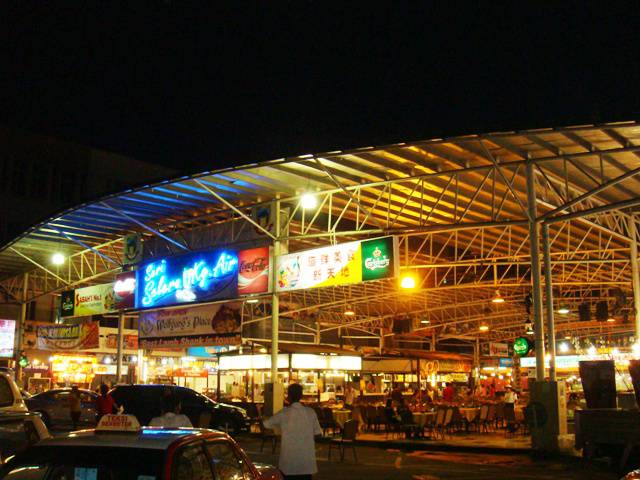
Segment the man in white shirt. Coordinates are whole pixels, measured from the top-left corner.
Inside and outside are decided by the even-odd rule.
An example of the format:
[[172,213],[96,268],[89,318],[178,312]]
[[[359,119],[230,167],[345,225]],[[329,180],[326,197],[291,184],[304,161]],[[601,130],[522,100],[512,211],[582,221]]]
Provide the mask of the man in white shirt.
[[186,415],[180,414],[180,402],[172,395],[168,395],[163,398],[162,415],[158,417],[155,417],[150,421],[149,426],[168,427],[174,428],[185,427],[191,428],[192,425],[189,419]]
[[288,388],[288,398],[290,405],[263,422],[266,428],[278,427],[281,431],[281,449],[279,461],[279,467],[284,476],[285,480],[311,480],[313,474],[317,473],[317,468],[314,436],[321,435],[322,431],[316,414],[314,410],[304,406],[299,403],[302,396],[302,386],[298,384],[291,384]]

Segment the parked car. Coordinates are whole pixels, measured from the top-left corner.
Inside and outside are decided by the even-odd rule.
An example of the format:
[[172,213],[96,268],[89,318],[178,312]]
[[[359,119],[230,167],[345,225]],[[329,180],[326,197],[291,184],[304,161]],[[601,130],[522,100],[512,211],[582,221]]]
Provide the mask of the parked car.
[[148,425],[152,418],[161,415],[161,404],[163,395],[173,395],[181,402],[181,412],[190,418],[192,425],[204,428],[216,428],[227,432],[232,431],[236,433],[250,430],[250,420],[245,409],[236,406],[215,402],[189,388],[170,385],[118,385],[110,392],[117,404],[124,407],[124,413],[134,414],[142,425]]
[[0,414],[0,465],[7,458],[26,449],[41,440],[51,437],[39,414],[26,412],[4,412]]
[[130,480],[152,479],[175,480],[221,480],[241,479],[246,480],[281,480],[282,476],[276,468],[264,465],[254,465],[233,439],[223,432],[199,429],[169,429],[153,427],[141,428],[135,417],[128,415],[106,415],[96,429],[86,430],[44,440],[8,461],[0,470],[0,480],[20,480],[107,479]]
[[[72,428],[69,406],[69,400],[71,392],[71,388],[59,388],[33,395],[25,401],[29,411],[40,413],[47,427],[51,429],[63,429]],[[80,419],[79,426],[85,427],[94,426],[96,421],[96,416],[95,401],[98,395],[90,390],[79,389],[80,393],[82,410]]]
[[28,410],[23,399],[18,386],[10,373],[3,371],[0,374],[0,412],[27,412]]

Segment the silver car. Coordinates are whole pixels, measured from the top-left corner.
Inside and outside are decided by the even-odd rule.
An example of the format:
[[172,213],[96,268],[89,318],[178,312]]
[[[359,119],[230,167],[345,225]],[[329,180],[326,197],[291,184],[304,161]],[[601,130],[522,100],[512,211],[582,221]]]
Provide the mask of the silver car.
[[[72,425],[69,405],[71,388],[52,389],[32,396],[24,401],[31,412],[39,412],[47,427],[51,429],[71,429]],[[89,390],[80,389],[81,405],[82,411],[78,427],[83,428],[90,426],[94,426],[96,422],[96,409],[95,402],[98,396],[96,393]]]

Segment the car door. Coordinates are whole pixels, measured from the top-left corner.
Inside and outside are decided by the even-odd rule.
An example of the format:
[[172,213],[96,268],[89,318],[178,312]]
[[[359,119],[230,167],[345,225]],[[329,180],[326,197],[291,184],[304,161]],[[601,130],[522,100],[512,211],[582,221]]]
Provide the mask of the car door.
[[255,477],[247,459],[239,452],[231,442],[223,438],[212,440],[205,442],[205,447],[214,472],[216,480],[255,480]]
[[49,409],[49,413],[52,425],[58,426],[71,427],[70,408],[69,404],[70,394],[70,390],[62,390],[54,393],[53,396],[53,401]]
[[171,475],[170,480],[215,480],[210,463],[202,442],[196,442],[179,448],[175,453],[173,458]]
[[87,425],[94,425],[96,422],[96,412],[95,397],[89,392],[80,392],[81,402],[81,409],[82,409],[80,422]]

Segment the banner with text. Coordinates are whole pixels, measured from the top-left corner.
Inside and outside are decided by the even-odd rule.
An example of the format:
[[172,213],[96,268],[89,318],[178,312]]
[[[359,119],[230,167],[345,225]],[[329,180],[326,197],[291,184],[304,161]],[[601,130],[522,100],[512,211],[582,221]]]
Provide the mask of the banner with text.
[[69,325],[41,326],[37,327],[37,348],[44,350],[61,350],[74,351],[91,349],[99,347],[99,322],[88,322],[79,324]]
[[218,304],[168,310],[161,310],[142,313],[139,318],[139,348],[185,347],[194,346],[241,345],[241,323],[240,310],[242,303],[237,303]]
[[352,284],[368,281],[397,277],[399,268],[398,255],[398,245],[396,237],[383,237],[370,240],[352,242],[314,249],[281,256],[278,261],[277,269],[277,290],[282,291]]
[[72,317],[98,315],[110,312],[116,311],[116,301],[114,293],[114,283],[108,283],[62,292],[60,305],[62,317]]

